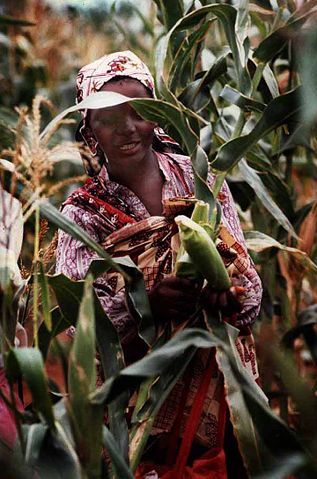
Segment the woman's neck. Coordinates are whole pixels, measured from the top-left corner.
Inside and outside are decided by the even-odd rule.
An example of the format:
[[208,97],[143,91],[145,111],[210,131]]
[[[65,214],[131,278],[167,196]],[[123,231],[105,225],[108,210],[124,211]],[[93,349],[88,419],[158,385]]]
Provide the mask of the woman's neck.
[[150,150],[149,154],[145,157],[143,161],[137,163],[131,162],[131,164],[122,164],[119,160],[118,162],[108,163],[107,168],[110,179],[131,189],[134,190],[134,186],[150,179],[153,175],[155,176],[159,171],[159,167],[157,157],[154,151]]

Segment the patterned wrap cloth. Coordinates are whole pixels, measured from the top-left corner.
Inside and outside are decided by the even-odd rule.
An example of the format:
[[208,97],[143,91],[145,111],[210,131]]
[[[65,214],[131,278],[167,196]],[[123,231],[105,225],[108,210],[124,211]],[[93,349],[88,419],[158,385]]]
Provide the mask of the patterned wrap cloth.
[[[114,256],[130,255],[144,274],[145,285],[148,290],[158,281],[171,273],[179,243],[174,217],[179,214],[190,214],[194,189],[193,173],[190,159],[182,154],[155,152],[164,182],[162,192],[163,212],[161,216],[151,216],[139,198],[128,188],[109,179],[106,166],[102,167],[66,200],[63,206],[62,213],[86,231],[96,241]],[[219,240],[236,253],[235,260],[227,262],[230,272],[245,289],[241,300],[243,308],[236,318],[235,325],[248,333],[239,336],[236,345],[242,364],[256,381],[258,377],[254,344],[249,326],[256,318],[260,309],[262,286],[254,266],[248,254],[235,206],[228,185],[224,183],[218,196],[222,212],[222,222]],[[149,88],[153,90],[153,80],[146,66],[130,52],[120,52],[102,58],[80,70],[77,84],[79,101],[100,88],[105,82],[118,75],[130,76],[136,78]],[[114,272],[110,272],[96,279],[94,286],[103,307],[113,322],[123,343],[128,345],[137,334],[137,324],[126,306],[124,284],[121,276]],[[91,262],[98,255],[61,230],[58,242],[56,272],[62,273],[75,280],[84,279]],[[209,386],[195,440],[210,448],[217,447],[218,416],[220,400],[219,395],[221,376],[216,370]],[[157,416],[152,435],[169,432],[174,422],[184,387],[183,378],[176,385]],[[189,391],[184,409],[183,428],[208,360],[208,351],[201,350],[193,362]],[[214,181],[214,176],[210,172],[208,180],[211,187]],[[82,112],[85,120],[87,112]]]

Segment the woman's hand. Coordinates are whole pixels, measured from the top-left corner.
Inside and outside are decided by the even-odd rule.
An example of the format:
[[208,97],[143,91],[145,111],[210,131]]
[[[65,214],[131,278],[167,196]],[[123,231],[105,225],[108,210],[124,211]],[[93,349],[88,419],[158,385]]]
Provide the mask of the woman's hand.
[[224,291],[218,291],[214,289],[209,286],[204,287],[201,293],[201,306],[207,311],[215,312],[216,311],[220,311],[223,316],[229,317],[238,313],[242,311],[243,307],[240,301],[241,297],[245,290],[243,287],[233,284],[230,288]]
[[149,293],[149,299],[153,315],[157,325],[171,322],[180,323],[186,321],[195,312],[199,298],[200,291],[197,283],[189,279],[179,278],[175,276],[168,276],[154,286]]

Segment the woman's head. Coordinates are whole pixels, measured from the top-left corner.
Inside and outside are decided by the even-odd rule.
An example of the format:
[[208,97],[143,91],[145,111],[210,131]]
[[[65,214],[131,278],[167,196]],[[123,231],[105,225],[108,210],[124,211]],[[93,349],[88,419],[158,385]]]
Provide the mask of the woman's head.
[[[127,169],[132,166],[134,168],[147,159],[152,155],[152,147],[155,124],[140,117],[129,103],[125,103],[111,107],[98,109],[89,111],[88,119],[88,125],[101,150],[104,154],[108,161],[110,170],[113,170],[114,167]],[[100,91],[106,91],[120,93],[128,97],[135,98],[151,98],[151,92],[139,81],[128,77],[120,78],[115,81],[110,81],[104,84]]]
[[[81,69],[77,77],[77,99],[78,103],[86,98],[91,94],[101,90],[118,92],[130,97],[154,97],[154,80],[147,66],[133,53],[129,51],[124,51],[106,55]],[[129,104],[125,104],[117,107],[97,110],[82,110],[83,119],[77,133],[77,139],[86,141],[95,160],[89,165],[85,165],[88,174],[92,176],[99,172],[104,158],[103,154],[108,155],[112,153],[111,146],[123,143],[115,141],[114,136],[110,142],[110,121],[116,112],[118,120],[118,112],[122,112],[120,120],[124,120],[122,113],[126,113],[130,120],[135,119],[140,136],[148,130],[147,141],[154,138],[154,143],[177,144],[163,132],[162,128],[157,128],[153,123],[142,120]],[[101,135],[101,115],[103,123],[107,123],[106,118],[108,118],[107,129],[103,128],[106,135]],[[138,138],[136,133],[129,139],[131,145]],[[121,132],[127,131],[126,127],[122,127]],[[96,131],[96,123],[91,122],[98,119]]]

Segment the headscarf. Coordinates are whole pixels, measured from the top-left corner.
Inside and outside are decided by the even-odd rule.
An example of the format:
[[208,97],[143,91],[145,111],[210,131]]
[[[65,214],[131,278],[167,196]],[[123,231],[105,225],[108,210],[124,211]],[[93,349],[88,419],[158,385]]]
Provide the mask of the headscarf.
[[[108,54],[81,68],[77,76],[76,87],[76,102],[79,103],[91,94],[100,90],[104,84],[118,76],[127,77],[140,81],[150,92],[155,99],[154,80],[148,68],[142,60],[130,51],[123,51]],[[87,122],[87,110],[81,110],[83,118],[79,125],[76,135],[77,140],[83,140],[90,149],[92,157],[88,161],[84,159],[84,164],[86,171],[89,176],[94,176],[99,173],[103,163],[103,154],[100,153],[96,139],[94,138]],[[164,145],[169,146],[181,152],[180,145],[166,134],[162,128],[156,127],[154,130],[154,136],[155,140]]]

